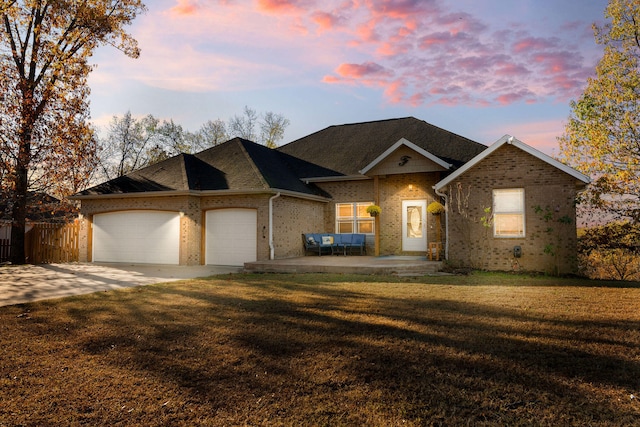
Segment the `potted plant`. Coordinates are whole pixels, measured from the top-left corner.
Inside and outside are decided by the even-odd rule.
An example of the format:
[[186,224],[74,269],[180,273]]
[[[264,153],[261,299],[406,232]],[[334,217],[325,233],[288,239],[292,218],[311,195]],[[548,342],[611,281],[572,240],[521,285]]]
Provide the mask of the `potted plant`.
[[440,215],[445,212],[445,208],[442,204],[437,201],[434,201],[427,206],[427,212],[431,213],[432,215],[436,216],[436,242],[441,242],[441,219]]
[[377,217],[381,212],[381,208],[378,206],[374,204],[375,205],[370,205],[366,208],[366,212],[370,214],[370,216],[375,217]]
[[431,202],[427,207],[427,211],[432,214],[434,215],[438,215],[444,212],[445,210],[444,206],[440,203],[436,201]]

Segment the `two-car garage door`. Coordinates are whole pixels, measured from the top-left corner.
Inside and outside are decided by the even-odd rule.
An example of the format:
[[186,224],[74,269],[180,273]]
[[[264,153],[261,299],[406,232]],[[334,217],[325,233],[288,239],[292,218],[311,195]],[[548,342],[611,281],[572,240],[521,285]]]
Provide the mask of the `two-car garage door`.
[[124,211],[115,213],[95,214],[93,220],[93,260],[97,262],[119,262],[169,264],[179,264],[180,215],[176,212],[152,211]]
[[[180,256],[180,215],[176,212],[132,210],[112,213],[96,214],[93,218],[93,260],[97,262],[119,262],[165,264],[179,264]],[[211,265],[242,265],[257,259],[257,213],[255,209],[220,209],[207,211],[205,218],[205,263]]]

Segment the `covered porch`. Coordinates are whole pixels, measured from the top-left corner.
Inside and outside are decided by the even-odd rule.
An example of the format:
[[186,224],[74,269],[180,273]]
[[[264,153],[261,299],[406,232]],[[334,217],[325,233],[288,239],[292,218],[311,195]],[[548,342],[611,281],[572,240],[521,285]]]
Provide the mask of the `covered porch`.
[[418,256],[332,256],[308,256],[292,258],[250,262],[244,264],[244,271],[252,273],[327,273],[350,274],[372,274],[406,276],[416,276],[438,274],[442,268],[442,261],[429,261],[426,257]]

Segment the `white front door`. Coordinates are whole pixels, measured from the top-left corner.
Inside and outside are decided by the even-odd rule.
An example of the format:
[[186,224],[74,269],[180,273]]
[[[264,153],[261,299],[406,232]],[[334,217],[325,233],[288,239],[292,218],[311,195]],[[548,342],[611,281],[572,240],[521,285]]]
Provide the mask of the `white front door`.
[[406,252],[427,252],[426,220],[426,208],[427,204],[426,200],[406,200],[402,202],[402,250]]

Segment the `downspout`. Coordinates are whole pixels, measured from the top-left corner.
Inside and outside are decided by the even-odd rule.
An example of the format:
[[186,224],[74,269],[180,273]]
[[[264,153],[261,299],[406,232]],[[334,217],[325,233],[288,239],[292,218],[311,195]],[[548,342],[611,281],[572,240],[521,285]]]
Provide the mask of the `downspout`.
[[445,199],[445,215],[446,213],[445,222],[445,260],[449,260],[449,205],[448,194],[439,192],[434,185],[434,190],[437,195]]
[[273,196],[269,198],[269,241],[270,256],[270,260],[273,260],[275,256],[275,252],[273,240],[273,200],[281,196],[281,192],[279,192]]

